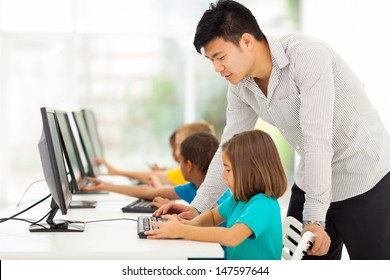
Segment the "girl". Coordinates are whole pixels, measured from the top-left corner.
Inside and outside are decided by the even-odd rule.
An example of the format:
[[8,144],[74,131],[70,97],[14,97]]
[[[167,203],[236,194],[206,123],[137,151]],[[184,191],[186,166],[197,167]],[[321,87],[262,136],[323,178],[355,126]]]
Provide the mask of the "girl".
[[[238,134],[222,145],[222,158],[224,166],[223,178],[232,192],[232,196],[216,208],[206,212],[189,221],[181,220],[175,215],[163,215],[167,222],[154,222],[153,225],[158,226],[158,229],[146,232],[149,239],[172,238],[181,238],[199,241],[217,242],[226,247],[226,259],[281,259],[282,245],[282,232],[280,208],[277,199],[283,195],[287,186],[287,181],[276,146],[268,134],[259,130],[254,130]],[[225,220],[228,227],[216,227]]]

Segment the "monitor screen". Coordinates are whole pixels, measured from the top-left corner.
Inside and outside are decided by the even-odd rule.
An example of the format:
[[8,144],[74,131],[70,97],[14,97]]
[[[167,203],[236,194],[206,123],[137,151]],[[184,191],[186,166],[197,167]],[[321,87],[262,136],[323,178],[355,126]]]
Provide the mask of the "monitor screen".
[[61,138],[55,112],[53,109],[43,107],[41,110],[41,114],[43,126],[42,134],[38,144],[38,147],[45,180],[52,195],[51,210],[45,223],[33,223],[30,227],[30,232],[63,231],[84,231],[84,223],[64,221],[58,222],[54,221],[54,217],[59,209],[63,215],[66,215],[72,198],[72,194],[69,187],[69,178],[68,173],[71,167],[67,165],[65,158],[65,152],[62,145]]
[[73,172],[70,172],[71,181],[70,182],[71,191],[74,193],[79,192],[84,185],[88,182],[87,175],[84,169],[76,142],[70,123],[69,118],[67,113],[63,111],[55,110],[59,128],[62,137],[63,145],[65,149],[67,157],[67,161],[70,165]]
[[86,171],[87,175],[91,177],[96,177],[101,174],[100,173],[99,167],[95,160],[96,160],[97,157],[94,151],[92,141],[89,134],[85,120],[81,111],[77,112],[72,112],[74,120],[76,125],[79,138],[82,148],[83,151],[87,162],[88,168]]
[[96,156],[100,158],[104,158],[103,144],[102,143],[98,128],[97,123],[96,117],[93,111],[89,109],[82,109],[81,111],[85,120],[87,127],[91,140],[95,154]]

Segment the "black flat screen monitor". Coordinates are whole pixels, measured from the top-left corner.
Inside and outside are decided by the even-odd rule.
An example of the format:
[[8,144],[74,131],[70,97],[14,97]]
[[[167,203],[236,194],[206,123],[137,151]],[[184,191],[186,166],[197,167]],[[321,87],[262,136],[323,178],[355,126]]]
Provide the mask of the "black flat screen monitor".
[[81,111],[77,111],[79,112],[72,112],[73,117],[77,128],[79,139],[80,140],[83,152],[84,152],[88,167],[88,170],[86,170],[87,175],[90,177],[96,177],[100,175],[99,165],[95,162],[97,157],[93,148],[92,140],[91,140],[84,117]]
[[[67,112],[57,110],[55,111],[61,136],[62,143],[65,150],[66,159],[68,164],[71,166],[69,174],[70,178],[70,186],[72,194],[77,194],[81,192],[82,187],[88,183],[88,178],[86,173],[82,162],[77,144],[74,136],[69,118]],[[94,208],[96,204],[96,201],[82,200],[73,200],[70,205],[70,208]]]
[[96,157],[103,158],[104,158],[104,151],[103,146],[98,128],[96,117],[93,111],[89,109],[82,109],[81,111],[83,116],[86,123],[87,129],[89,133],[91,141]]
[[62,142],[67,155],[67,159],[71,166],[73,171],[70,175],[71,177],[71,190],[73,194],[81,190],[82,186],[88,183],[87,175],[82,164],[81,158],[76,143],[75,138],[72,131],[67,113],[63,111],[56,110],[55,112],[59,127]]
[[85,224],[82,222],[72,222],[64,220],[59,221],[55,221],[54,217],[59,209],[63,215],[66,215],[72,198],[72,194],[70,190],[68,173],[70,169],[65,160],[65,152],[61,142],[61,138],[55,112],[53,109],[43,107],[41,110],[41,114],[43,126],[41,138],[39,141],[38,146],[42,166],[45,179],[52,196],[51,207],[46,223],[35,223],[30,226],[30,232],[48,232],[57,231],[66,232],[75,231],[77,232],[84,231]]

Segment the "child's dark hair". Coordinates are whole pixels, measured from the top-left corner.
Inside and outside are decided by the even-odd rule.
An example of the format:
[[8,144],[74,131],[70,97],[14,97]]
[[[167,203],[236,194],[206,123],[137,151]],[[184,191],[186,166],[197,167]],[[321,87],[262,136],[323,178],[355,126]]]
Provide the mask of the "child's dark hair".
[[211,41],[217,38],[222,38],[226,41],[231,42],[238,46],[242,34],[248,33],[254,36],[257,40],[262,41],[265,37],[258,24],[256,19],[248,8],[237,2],[229,0],[219,0],[216,4],[211,3],[209,9],[205,11],[197,26],[194,41],[194,45],[198,53],[201,53],[201,49]]
[[266,133],[260,130],[253,130],[238,134],[222,145],[222,151],[230,161],[234,179],[234,186],[232,192],[235,199],[239,201],[249,201],[255,195],[259,193],[263,193],[268,196],[275,198],[279,198],[285,193],[287,186],[287,180],[277,149],[271,137]]
[[207,172],[210,163],[214,155],[218,148],[219,144],[217,138],[213,135],[209,133],[205,132],[196,132],[187,137],[180,145],[180,153],[184,160],[188,160],[198,167],[201,173],[205,175]]

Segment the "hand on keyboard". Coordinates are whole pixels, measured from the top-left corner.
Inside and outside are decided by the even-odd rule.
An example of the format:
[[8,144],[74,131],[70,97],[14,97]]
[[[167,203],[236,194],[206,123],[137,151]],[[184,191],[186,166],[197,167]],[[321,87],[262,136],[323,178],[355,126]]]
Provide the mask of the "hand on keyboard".
[[152,226],[149,230],[144,232],[148,239],[169,239],[180,238],[180,228],[184,226],[179,220],[177,216],[178,215],[164,215],[163,217],[164,221],[150,221],[150,225]]
[[163,198],[159,196],[153,199],[152,204],[153,205],[159,208],[164,205],[170,202],[170,200],[165,198]]

